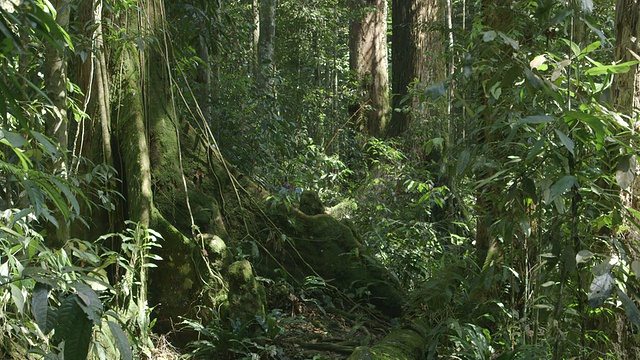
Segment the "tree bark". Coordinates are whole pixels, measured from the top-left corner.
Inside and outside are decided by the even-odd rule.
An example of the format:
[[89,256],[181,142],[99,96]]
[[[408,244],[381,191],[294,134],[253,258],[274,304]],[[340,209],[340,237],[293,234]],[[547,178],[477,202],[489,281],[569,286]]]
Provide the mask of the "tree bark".
[[417,87],[423,88],[445,77],[444,47],[445,41],[443,33],[435,26],[439,23],[443,23],[444,15],[444,7],[439,0],[393,0],[392,5],[392,69],[393,109],[408,107],[408,111],[393,111],[389,126],[388,136],[397,136],[403,133],[414,119],[423,119],[429,116],[429,112],[419,97],[410,97],[410,91],[411,83],[415,81]]
[[[491,227],[498,219],[498,200],[501,196],[501,189],[490,183],[478,189],[476,200],[477,221],[476,230],[476,254],[479,264],[487,266],[500,257],[502,252],[500,245],[492,233]],[[482,0],[482,15],[483,24],[491,30],[498,31],[508,34],[513,28],[514,13],[511,8],[512,2],[507,0]],[[487,157],[492,158],[496,156],[492,146],[496,135],[491,132],[491,128],[495,120],[491,117],[488,111],[482,116],[480,137],[479,135],[478,144],[488,144]],[[478,174],[477,181],[488,178],[495,174],[495,169],[489,169]],[[487,107],[491,106],[487,100],[484,89],[480,88],[479,92],[485,100]],[[492,73],[485,76],[493,76]]]
[[[640,36],[640,0],[616,0],[615,33],[616,41],[614,51],[614,61],[619,63],[637,60],[637,54],[640,54],[640,44],[637,40]],[[612,89],[612,103],[617,111],[635,118],[640,111],[640,72],[637,65],[633,65],[628,72],[615,74]],[[618,314],[614,322],[608,321],[597,324],[598,330],[604,332],[612,340],[614,350],[619,359],[636,358],[633,354],[637,351],[638,341],[634,334],[634,330],[624,314]],[[636,178],[627,189],[622,189],[620,193],[623,203],[628,207],[636,210],[640,209],[640,182]],[[626,241],[630,243],[637,242],[640,236],[635,226],[631,225],[626,233]],[[640,130],[636,120],[634,127],[636,132]],[[635,174],[639,174],[640,168],[636,165]],[[635,165],[637,161],[630,161],[630,166]],[[631,155],[632,159],[636,159],[636,155]],[[638,254],[633,254],[636,258]]]
[[[349,32],[350,68],[361,88],[362,95],[359,103],[350,106],[349,112],[352,116],[358,114],[359,130],[369,136],[379,137],[386,133],[390,112],[387,48],[387,4],[386,0],[359,0],[355,10],[362,14],[351,22]],[[358,111],[365,108],[367,111]]]
[[259,21],[258,58],[258,87],[260,95],[267,97],[275,97],[275,58],[274,60],[275,46],[276,14],[276,0],[260,0]]
[[[616,41],[614,57],[616,62],[624,62],[638,60],[633,54],[640,54],[640,44],[637,39],[640,34],[640,2],[637,0],[616,0],[616,19],[615,23]],[[632,112],[640,110],[640,72],[638,72],[638,65],[634,65],[629,72],[616,74],[614,78],[614,82],[612,92],[612,102],[618,111],[632,115]]]
[[[68,171],[67,156],[66,152],[69,146],[68,135],[67,90],[67,57],[65,53],[67,50],[64,44],[60,43],[56,45],[47,42],[45,49],[45,91],[51,101],[52,109],[48,112],[45,127],[45,134],[56,141],[61,152],[56,157],[52,166],[53,171],[63,177],[67,177]],[[58,225],[48,224],[50,234],[56,234],[47,238],[47,242],[54,247],[61,247],[69,238],[69,228],[68,220],[57,211],[53,213]],[[59,26],[66,30],[69,24],[70,10],[70,0],[56,0],[51,2],[57,12],[56,21]]]

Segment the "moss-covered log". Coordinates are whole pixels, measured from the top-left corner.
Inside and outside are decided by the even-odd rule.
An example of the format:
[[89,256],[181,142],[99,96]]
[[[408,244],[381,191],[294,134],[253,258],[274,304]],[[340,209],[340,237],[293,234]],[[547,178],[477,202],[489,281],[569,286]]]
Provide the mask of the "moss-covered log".
[[409,326],[392,330],[386,337],[376,344],[372,346],[364,346],[358,347],[348,359],[351,360],[405,360],[420,359],[424,358],[427,342],[427,334],[425,328],[421,322],[414,322]]

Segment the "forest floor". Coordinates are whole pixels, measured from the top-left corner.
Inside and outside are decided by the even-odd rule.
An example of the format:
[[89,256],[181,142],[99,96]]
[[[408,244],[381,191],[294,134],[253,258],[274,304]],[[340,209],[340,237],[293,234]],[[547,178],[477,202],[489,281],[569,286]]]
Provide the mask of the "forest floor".
[[[393,325],[391,321],[373,310],[358,306],[345,310],[332,307],[322,307],[314,301],[303,301],[296,297],[290,297],[286,303],[281,303],[283,309],[272,310],[271,314],[278,314],[275,326],[277,333],[273,336],[259,336],[244,339],[238,343],[243,345],[217,354],[215,359],[233,359],[334,360],[347,359],[358,346],[373,344],[383,337]],[[156,347],[151,353],[153,360],[167,360],[190,359],[193,358],[172,345],[166,336],[157,336],[154,342]]]

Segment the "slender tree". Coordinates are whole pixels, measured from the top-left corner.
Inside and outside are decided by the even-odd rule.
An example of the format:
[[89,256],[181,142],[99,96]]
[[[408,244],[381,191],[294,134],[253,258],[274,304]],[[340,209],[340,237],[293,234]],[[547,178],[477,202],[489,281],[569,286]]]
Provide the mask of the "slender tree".
[[[615,24],[616,42],[614,58],[616,62],[625,62],[637,60],[640,53],[640,44],[637,40],[640,35],[640,2],[637,0],[616,0],[616,19]],[[618,74],[614,77],[613,92],[612,101],[617,110],[630,114],[640,110],[640,73],[636,64],[629,72]]]
[[258,52],[257,53],[258,71],[257,76],[259,93],[263,96],[275,97],[275,61],[274,57],[275,51],[276,11],[276,0],[260,0]]
[[[67,58],[66,53],[67,49],[61,44],[47,43],[45,51],[45,90],[51,102],[51,107],[47,117],[46,129],[46,134],[57,141],[59,147],[62,152],[54,164],[54,172],[59,172],[65,177],[67,173],[66,154],[68,147],[68,125],[67,102]],[[55,229],[51,228],[49,229],[56,236],[49,236],[48,239],[52,245],[61,246],[69,237],[69,231],[67,222],[60,214],[56,214],[57,224]],[[70,0],[56,0],[51,3],[55,8],[57,12],[56,17],[56,21],[62,29],[67,29],[69,24],[70,10]]]
[[357,14],[350,24],[350,40],[349,44],[350,52],[350,69],[355,76],[357,82],[361,85],[362,96],[359,103],[351,106],[349,111],[352,115],[358,113],[361,108],[367,109],[359,119],[359,130],[370,136],[380,136],[386,133],[390,112],[387,48],[387,0],[360,0],[355,3]]
[[[499,219],[497,206],[503,190],[496,187],[491,181],[479,188],[476,200],[477,217],[476,236],[476,247],[478,259],[481,264],[487,265],[500,254],[499,244],[491,233],[491,226]],[[511,7],[512,2],[505,0],[483,0],[482,5],[482,22],[489,30],[500,31],[506,34],[513,28],[514,13]],[[477,140],[479,145],[488,146],[486,156],[490,158],[497,156],[491,148],[496,136],[492,131],[492,127],[497,120],[492,116],[491,111],[484,111],[481,115],[479,132]],[[488,168],[478,174],[477,179],[481,181],[494,175],[495,169]],[[483,89],[478,89],[483,101],[488,110],[492,106],[489,100],[491,96]],[[490,73],[483,76],[496,76]]]

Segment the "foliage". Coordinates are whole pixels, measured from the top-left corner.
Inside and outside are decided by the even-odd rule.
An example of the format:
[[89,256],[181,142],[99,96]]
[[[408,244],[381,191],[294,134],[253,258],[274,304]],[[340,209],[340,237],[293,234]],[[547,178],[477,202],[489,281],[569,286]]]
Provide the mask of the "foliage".
[[[193,1],[167,2],[172,40],[173,91],[183,99],[177,115],[188,120],[198,135],[271,193],[272,206],[297,207],[300,189],[315,189],[330,206],[348,196],[355,204],[347,212],[363,241],[412,294],[407,307],[408,316],[428,318],[431,332],[428,356],[517,359],[521,358],[614,357],[611,323],[640,327],[640,312],[636,306],[640,265],[636,243],[638,211],[624,205],[635,181],[636,149],[640,141],[634,129],[636,119],[617,112],[607,103],[615,74],[631,70],[637,62],[611,64],[612,7],[607,2],[538,0],[513,3],[506,28],[484,23],[479,2],[454,2],[454,41],[446,57],[459,70],[436,84],[418,84],[412,94],[434,110],[429,118],[418,119],[402,139],[386,140],[362,137],[345,112],[357,89],[348,79],[348,24],[353,16],[349,2],[283,0],[278,6],[276,95],[266,100],[256,89],[253,10],[250,2]],[[0,259],[0,351],[24,357],[84,358],[89,351],[104,359],[117,351],[123,359],[143,354],[150,358],[151,309],[144,296],[148,269],[161,259],[154,255],[161,236],[132,222],[122,231],[101,236],[96,243],[72,238],[56,249],[47,244],[52,226],[91,224],[89,212],[99,207],[113,211],[116,193],[106,188],[117,177],[113,168],[87,163],[88,174],[80,174],[74,165],[52,171],[51,163],[81,164],[87,160],[70,157],[66,148],[43,135],[48,114],[58,116],[44,90],[44,48],[49,44],[87,58],[89,40],[78,35],[86,24],[73,24],[71,35],[55,23],[53,5],[47,0],[0,4],[0,175],[1,192]],[[192,357],[276,357],[282,354],[277,342],[288,319],[277,309],[264,319],[257,318],[245,324],[218,319],[205,326],[189,319],[182,323],[202,337],[190,347]],[[143,50],[157,40],[143,33],[130,33],[105,17],[107,43],[115,53],[131,45]],[[78,86],[68,83],[73,119],[85,118]],[[136,1],[109,2],[105,13],[118,18],[122,9],[139,6]],[[479,249],[477,239],[484,234],[494,242],[489,249]],[[475,7],[470,22],[464,7]]]
[[[626,241],[629,229],[636,226],[634,211],[626,208],[620,195],[630,191],[630,173],[638,139],[634,134],[631,119],[612,110],[605,101],[615,73],[627,71],[632,64],[607,64],[597,60],[610,58],[611,48],[606,46],[602,32],[595,29],[582,46],[561,35],[551,43],[543,37],[527,38],[529,30],[519,22],[509,35],[486,27],[477,18],[467,40],[465,63],[456,79],[454,110],[466,135],[453,140],[442,161],[453,182],[448,185],[458,193],[445,195],[446,200],[471,198],[456,205],[477,203],[479,207],[467,209],[481,229],[477,219],[489,217],[488,237],[496,240],[496,246],[473,272],[455,275],[462,285],[457,291],[447,288],[452,275],[435,270],[423,289],[416,291],[429,303],[426,290],[449,294],[485,294],[470,304],[454,295],[446,301],[454,313],[444,316],[449,326],[436,328],[442,334],[449,334],[450,344],[434,351],[441,354],[463,352],[461,356],[480,358],[499,353],[506,358],[522,358],[526,353],[542,357],[562,358],[578,354],[616,357],[591,327],[600,312],[588,306],[588,300],[598,308],[607,298],[605,308],[626,315],[631,322],[636,323],[638,310],[627,294],[635,292],[628,268],[634,262],[635,243]],[[552,9],[558,26],[575,13],[561,6]],[[475,348],[486,349],[487,353],[463,353]],[[619,303],[609,302],[617,287]],[[599,262],[589,261],[591,252],[598,254]],[[547,42],[546,51],[540,42]],[[531,9],[520,8],[524,14]],[[465,313],[454,312],[465,308]]]
[[[115,288],[110,285],[109,273],[111,264],[128,264],[131,258],[150,256],[147,248],[125,248],[124,257],[103,247],[101,240],[94,242],[76,239],[65,239],[54,247],[49,239],[56,227],[78,224],[88,227],[91,209],[113,210],[117,193],[106,186],[116,178],[114,169],[104,164],[94,165],[88,159],[70,157],[65,146],[43,135],[48,112],[59,117],[43,89],[44,85],[42,50],[46,44],[73,51],[70,36],[54,21],[55,9],[49,1],[4,2],[0,8],[0,60],[2,64],[0,90],[0,143],[2,147],[0,161],[2,192],[0,226],[0,245],[3,255],[0,259],[0,298],[2,335],[0,339],[0,352],[4,358],[86,359],[90,351],[98,359],[115,358],[132,359],[133,355],[126,326],[127,320],[108,308],[113,305],[113,299],[126,295],[132,298],[139,294],[128,294],[129,289]],[[87,117],[72,96],[80,94],[77,85],[68,82],[68,104],[75,119]],[[89,169],[86,174],[79,173],[78,168]],[[141,233],[148,239],[155,233]],[[59,167],[52,167],[52,163],[64,163]],[[142,324],[148,331],[152,324]]]
[[117,270],[115,276],[117,282],[114,288],[110,302],[130,333],[133,340],[134,349],[139,353],[145,354],[148,358],[152,358],[150,350],[154,346],[151,342],[151,330],[155,322],[151,320],[151,313],[152,309],[147,302],[146,295],[146,284],[148,280],[148,269],[156,267],[155,262],[162,261],[161,257],[153,252],[162,246],[158,242],[163,239],[159,233],[131,221],[124,221],[129,226],[123,232],[115,234],[107,234],[100,237],[97,241],[107,243],[111,241],[118,240],[120,252],[104,249],[104,259],[102,267],[115,266]]
[[[214,356],[221,359],[244,359],[267,358],[277,359],[283,357],[283,350],[278,345],[277,337],[284,331],[283,324],[283,313],[278,309],[271,311],[265,319],[258,315],[254,320],[244,323],[237,321],[231,321],[231,327],[227,326],[219,319],[205,326],[195,321],[185,319],[182,324],[199,334],[200,340],[193,341],[188,346],[193,350],[184,358],[201,359],[206,359]],[[259,330],[255,333],[256,325]]]
[[31,354],[47,354],[47,358],[55,359],[57,354],[67,359],[85,359],[92,343],[95,351],[103,346],[92,341],[95,327],[109,326],[113,346],[117,347],[122,359],[132,359],[129,342],[120,325],[118,316],[114,312],[104,310],[104,302],[110,289],[105,269],[105,262],[101,257],[99,245],[82,240],[69,240],[62,249],[52,249],[46,246],[44,239],[34,228],[37,220],[34,215],[18,218],[19,210],[6,210],[3,214],[0,230],[0,244],[4,256],[0,265],[2,321],[3,334],[1,338],[2,349],[16,358],[25,358]]

